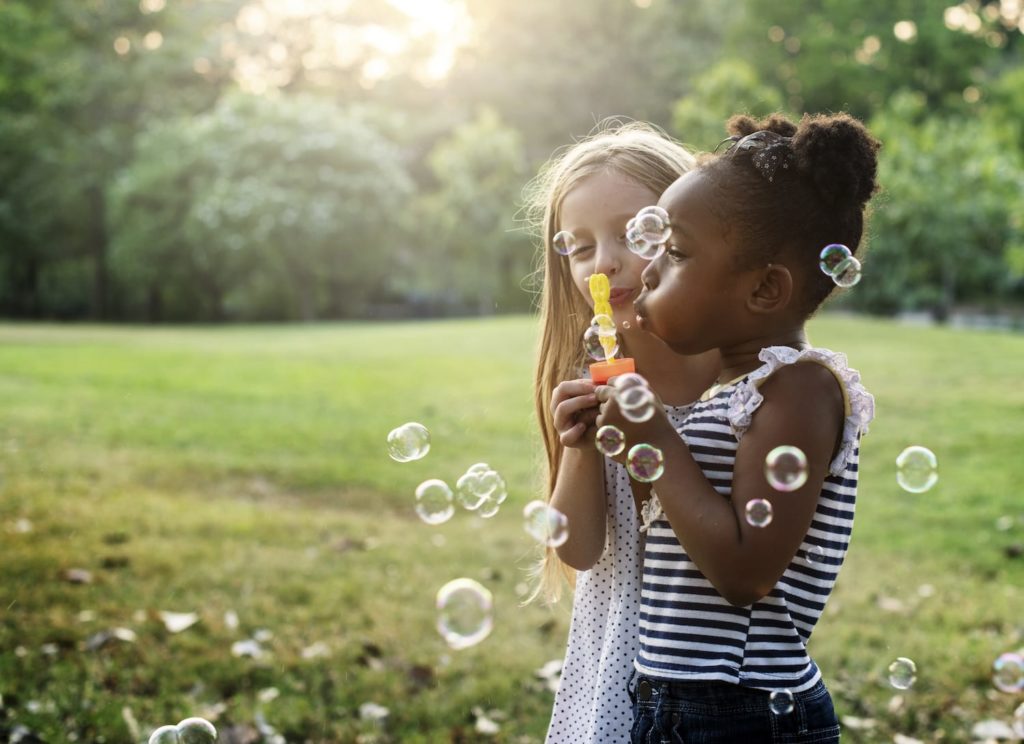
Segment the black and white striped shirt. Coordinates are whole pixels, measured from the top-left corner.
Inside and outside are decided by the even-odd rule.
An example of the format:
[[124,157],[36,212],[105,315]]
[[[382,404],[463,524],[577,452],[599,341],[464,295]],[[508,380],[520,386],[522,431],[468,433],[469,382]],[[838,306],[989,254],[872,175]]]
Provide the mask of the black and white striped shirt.
[[692,561],[662,514],[649,525],[644,557],[640,620],[640,649],[634,667],[650,677],[677,680],[717,680],[760,689],[788,689],[796,693],[814,686],[821,674],[805,648],[833,587],[848,547],[853,525],[858,469],[858,442],[873,414],[873,400],[859,383],[859,375],[846,367],[845,356],[821,349],[798,350],[773,346],[760,352],[765,365],[738,382],[695,404],[679,428],[692,454],[713,487],[725,498],[730,497],[734,463],[739,441],[762,399],[757,386],[779,367],[799,361],[815,361],[828,367],[840,382],[847,405],[843,442],[822,488],[812,523],[793,560],[770,593],[748,607],[735,607],[724,599]]

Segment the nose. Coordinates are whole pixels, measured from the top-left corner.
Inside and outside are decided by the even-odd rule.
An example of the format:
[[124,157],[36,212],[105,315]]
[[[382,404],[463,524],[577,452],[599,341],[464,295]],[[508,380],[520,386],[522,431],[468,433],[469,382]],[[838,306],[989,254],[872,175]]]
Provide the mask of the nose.
[[596,247],[595,266],[594,273],[603,273],[610,276],[617,274],[622,268],[622,257],[621,252],[622,248],[616,241],[604,240],[600,240]]

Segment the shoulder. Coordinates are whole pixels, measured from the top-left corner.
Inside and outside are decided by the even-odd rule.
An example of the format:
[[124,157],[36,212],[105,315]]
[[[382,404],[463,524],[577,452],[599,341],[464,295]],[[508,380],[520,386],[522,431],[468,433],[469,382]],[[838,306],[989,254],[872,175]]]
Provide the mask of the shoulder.
[[799,361],[779,368],[761,382],[759,386],[762,393],[766,397],[788,399],[794,402],[807,402],[834,403],[838,412],[842,412],[844,399],[840,383],[833,371],[821,363],[809,359]]

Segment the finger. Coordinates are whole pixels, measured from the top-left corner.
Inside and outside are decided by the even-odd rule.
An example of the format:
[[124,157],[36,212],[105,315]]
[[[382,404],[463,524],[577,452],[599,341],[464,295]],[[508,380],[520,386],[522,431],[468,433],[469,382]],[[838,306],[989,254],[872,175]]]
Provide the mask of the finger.
[[594,392],[598,400],[603,403],[613,398],[615,389],[608,385],[601,385],[596,388]]
[[560,430],[569,426],[575,419],[578,413],[583,410],[596,407],[597,403],[596,398],[592,394],[571,398],[560,403],[555,409],[553,417],[556,429]]
[[584,379],[579,379],[560,382],[552,391],[552,408],[562,401],[570,398],[594,393],[595,386],[590,380]]
[[583,424],[577,424],[574,425],[569,429],[561,433],[559,436],[560,441],[563,446],[570,446],[576,443],[586,428]]

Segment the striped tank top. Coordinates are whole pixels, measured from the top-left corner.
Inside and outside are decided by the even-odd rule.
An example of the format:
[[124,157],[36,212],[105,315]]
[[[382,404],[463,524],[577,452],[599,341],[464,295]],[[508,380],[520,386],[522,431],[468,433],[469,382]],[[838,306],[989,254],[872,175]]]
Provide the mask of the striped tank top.
[[724,497],[729,497],[737,446],[763,399],[758,386],[778,368],[798,362],[816,362],[829,368],[841,386],[846,408],[842,440],[825,479],[810,528],[785,572],[769,594],[747,607],[735,607],[725,600],[692,562],[653,497],[644,511],[647,535],[644,557],[639,628],[640,647],[634,666],[641,673],[654,678],[674,680],[716,680],[764,690],[788,689],[796,693],[813,687],[822,676],[805,647],[830,595],[848,547],[853,525],[858,469],[858,443],[874,414],[874,401],[860,383],[859,373],[847,367],[845,355],[823,349],[798,350],[787,347],[769,347],[760,351],[761,368],[694,404],[678,430],[710,483]]

